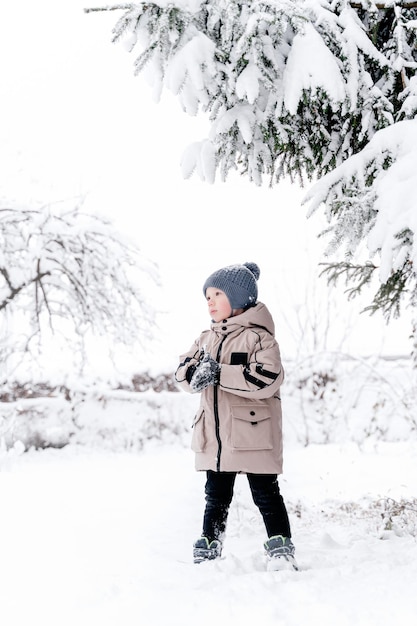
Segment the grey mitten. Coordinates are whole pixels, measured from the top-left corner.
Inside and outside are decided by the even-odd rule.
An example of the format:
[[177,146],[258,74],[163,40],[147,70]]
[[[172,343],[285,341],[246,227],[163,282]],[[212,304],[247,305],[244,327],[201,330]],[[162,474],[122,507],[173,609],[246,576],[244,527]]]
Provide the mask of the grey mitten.
[[221,365],[212,358],[209,353],[206,353],[196,369],[191,379],[190,384],[191,389],[195,392],[201,391],[209,386],[218,384],[219,381]]

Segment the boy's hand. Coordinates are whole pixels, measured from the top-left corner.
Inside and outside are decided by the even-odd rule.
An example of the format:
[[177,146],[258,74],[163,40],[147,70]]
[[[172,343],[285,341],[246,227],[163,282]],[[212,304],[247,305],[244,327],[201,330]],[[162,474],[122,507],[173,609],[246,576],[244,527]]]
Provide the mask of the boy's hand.
[[219,381],[221,365],[212,358],[209,353],[206,353],[196,369],[191,379],[190,384],[191,389],[195,392],[199,392],[211,385],[217,385]]

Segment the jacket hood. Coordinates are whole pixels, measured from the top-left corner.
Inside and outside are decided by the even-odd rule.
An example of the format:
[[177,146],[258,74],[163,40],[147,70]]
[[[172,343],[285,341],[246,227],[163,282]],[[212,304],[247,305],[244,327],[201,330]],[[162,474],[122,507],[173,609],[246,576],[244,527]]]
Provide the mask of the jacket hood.
[[265,304],[259,302],[253,307],[251,307],[241,314],[232,317],[220,322],[213,322],[211,326],[213,331],[223,334],[225,331],[230,332],[238,329],[239,327],[243,329],[246,328],[261,327],[265,329],[273,336],[275,336],[275,325],[272,316]]

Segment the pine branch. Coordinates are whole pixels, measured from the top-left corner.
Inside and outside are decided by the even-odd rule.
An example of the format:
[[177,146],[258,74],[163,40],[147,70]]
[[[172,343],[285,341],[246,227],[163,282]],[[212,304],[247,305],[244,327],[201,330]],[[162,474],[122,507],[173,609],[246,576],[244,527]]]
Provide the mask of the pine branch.
[[83,9],[85,13],[98,12],[108,11],[119,10],[129,10],[138,5],[137,4],[137,3],[134,4],[130,3],[129,4],[115,5],[113,5],[105,7],[95,7],[85,8]]
[[363,310],[369,311],[371,315],[380,309],[388,322],[393,317],[398,318],[400,314],[400,309],[401,301],[407,292],[407,284],[413,277],[413,263],[408,260],[404,263],[403,267],[392,273],[386,282],[382,283],[374,297],[373,302]]
[[[380,310],[388,323],[392,317],[399,318],[401,302],[407,291],[407,285],[414,277],[412,261],[406,260],[401,268],[392,272],[386,282],[382,283],[373,298],[372,303],[363,309],[363,312],[369,312],[371,315]],[[372,263],[368,262],[363,265],[356,265],[346,262],[321,264],[324,268],[320,275],[327,274],[327,278],[328,284],[336,284],[343,275],[347,286],[346,292],[349,300],[357,296],[361,293],[363,287],[370,284],[374,271],[378,268]]]
[[[393,2],[388,0],[385,2],[376,2],[375,7],[380,10],[387,10],[391,9],[395,6],[406,9],[417,8],[417,0],[404,0],[401,2]],[[122,4],[111,5],[104,7],[91,7],[83,9],[85,13],[109,11],[120,10],[129,10],[136,7],[140,4],[144,4],[144,9],[146,9],[145,3],[137,2],[136,3]],[[353,1],[349,3],[352,8],[357,9],[366,9],[366,7],[360,2]],[[157,3],[148,3],[151,4],[158,4]]]
[[[313,208],[325,203],[333,239],[328,255],[345,241],[348,259],[353,259],[358,245],[368,237],[376,218],[375,203],[382,179],[399,156],[395,134],[404,132],[398,123],[415,119],[416,40],[415,23],[417,0],[346,0],[353,10],[344,15],[345,2],[325,6],[320,1],[305,9],[302,3],[261,2],[204,0],[195,12],[186,12],[181,2],[139,1],[88,9],[84,12],[120,10],[124,12],[113,30],[113,42],[128,34],[129,53],[141,49],[134,63],[136,75],[146,66],[154,76],[158,92],[167,87],[178,96],[185,111],[194,115],[201,110],[208,114],[211,124],[210,139],[189,150],[186,169],[187,177],[197,171],[203,179],[213,181],[217,170],[224,181],[231,170],[237,171],[259,186],[268,176],[271,186],[285,176],[304,180],[322,179],[310,196],[317,194]],[[409,300],[416,291],[409,286],[417,282],[417,273],[406,263],[399,269],[392,263],[383,274],[390,276],[377,292],[368,310],[381,310],[387,317],[398,314],[402,295]],[[375,278],[376,265],[371,264],[332,263],[324,270],[330,283],[345,278],[348,300],[354,297]],[[410,219],[409,231],[395,235],[404,249],[398,259],[411,258],[413,225]],[[310,66],[311,46],[326,65],[330,57],[333,61],[327,77],[315,72],[315,64]],[[387,147],[381,150],[374,135],[395,125],[391,135],[386,134]],[[300,68],[297,85],[288,85],[287,77]],[[339,174],[336,167],[348,164]],[[335,171],[327,180],[322,175]]]
[[340,278],[344,277],[346,285],[357,282],[353,286],[349,287],[346,291],[348,295],[348,299],[351,299],[357,295],[359,295],[363,287],[369,283],[372,277],[373,273],[377,268],[374,264],[369,262],[364,265],[357,265],[347,262],[340,262],[338,263],[320,263],[324,268],[320,274],[320,276],[327,274],[327,278],[328,284],[337,284]]
[[[409,1],[405,0],[402,2],[390,2],[389,0],[386,2],[375,3],[376,8],[380,10],[387,10],[391,9],[395,6],[406,9],[417,8],[417,0],[411,0]],[[366,9],[362,3],[354,2],[350,2],[350,7],[357,9]]]

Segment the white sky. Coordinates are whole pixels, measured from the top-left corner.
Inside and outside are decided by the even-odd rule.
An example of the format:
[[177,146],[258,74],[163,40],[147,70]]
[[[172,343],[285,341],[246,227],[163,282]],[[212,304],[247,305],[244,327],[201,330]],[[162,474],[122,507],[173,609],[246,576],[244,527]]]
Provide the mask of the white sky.
[[[307,302],[310,314],[321,315],[320,308],[327,299],[323,280],[318,284],[311,278],[319,256],[316,238],[320,216],[308,221],[300,204],[303,193],[299,188],[286,183],[274,189],[259,189],[237,176],[226,183],[217,183],[211,186],[194,178],[184,182],[180,170],[181,153],[188,144],[205,136],[205,119],[190,118],[180,110],[179,104],[169,93],[158,106],[152,100],[151,91],[142,79],[133,76],[133,58],[119,45],[111,45],[111,28],[117,18],[117,12],[84,14],[81,7],[99,5],[78,0],[23,0],[0,7],[0,165],[1,177],[0,196],[1,202],[48,203],[85,195],[85,209],[109,216],[138,242],[144,253],[159,264],[163,281],[159,304],[167,310],[161,321],[161,347],[155,357],[157,364],[172,363],[209,322],[201,289],[204,279],[217,268],[237,262],[256,261],[260,267],[259,296],[271,309],[276,321],[278,339],[285,354],[295,353],[300,336],[297,330],[297,316],[303,314],[308,288],[320,303]],[[347,304],[343,297],[331,324],[331,347],[337,347],[351,323],[349,349],[364,354],[374,351],[407,353],[409,328],[404,319],[388,328],[377,318],[357,317],[358,304]]]

